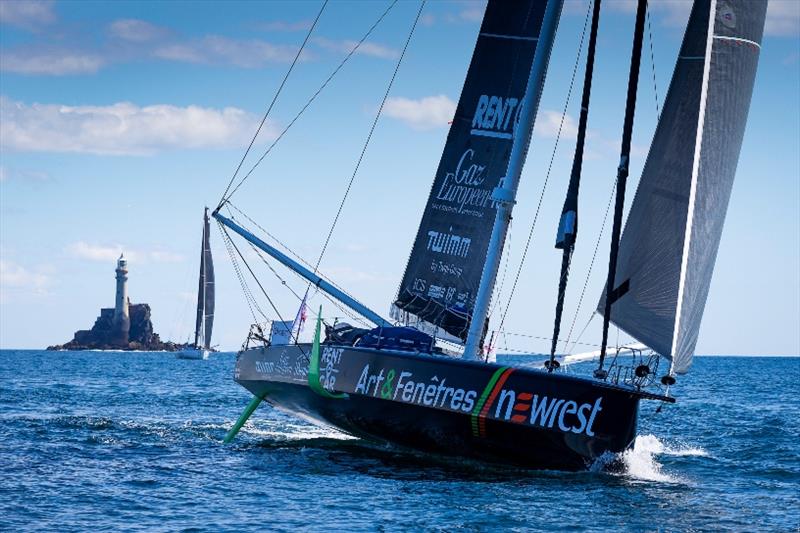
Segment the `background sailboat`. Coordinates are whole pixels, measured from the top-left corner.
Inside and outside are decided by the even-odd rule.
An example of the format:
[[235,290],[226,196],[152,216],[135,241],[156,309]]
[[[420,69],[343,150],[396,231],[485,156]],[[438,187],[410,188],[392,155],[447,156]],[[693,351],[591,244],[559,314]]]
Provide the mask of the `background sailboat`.
[[200,259],[196,319],[193,345],[189,346],[178,352],[177,357],[187,359],[206,359],[212,350],[211,345],[214,318],[215,294],[214,268],[210,246],[210,233],[208,209],[206,208],[204,214]]

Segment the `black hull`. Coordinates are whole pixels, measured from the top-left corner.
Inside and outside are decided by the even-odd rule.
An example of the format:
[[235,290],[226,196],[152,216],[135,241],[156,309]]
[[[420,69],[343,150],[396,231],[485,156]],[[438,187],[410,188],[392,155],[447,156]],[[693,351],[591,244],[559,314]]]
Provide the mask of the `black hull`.
[[419,450],[541,469],[583,470],[605,452],[618,453],[630,448],[635,438],[640,398],[657,398],[638,391],[573,376],[445,358],[349,347],[323,346],[318,387],[309,386],[309,344],[250,349],[238,355],[235,374],[236,381],[277,408],[317,423],[333,426],[352,435],[371,440],[387,442]]

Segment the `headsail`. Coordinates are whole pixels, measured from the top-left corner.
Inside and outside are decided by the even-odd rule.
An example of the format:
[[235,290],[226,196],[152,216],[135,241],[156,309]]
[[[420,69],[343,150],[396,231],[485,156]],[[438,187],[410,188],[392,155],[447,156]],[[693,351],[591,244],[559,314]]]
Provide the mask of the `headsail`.
[[466,337],[496,215],[496,206],[491,194],[506,174],[514,131],[537,47],[547,2],[539,0],[514,1],[489,0],[478,39],[456,112],[395,304],[399,308],[462,339]]
[[203,339],[203,348],[210,349],[211,338],[213,327],[215,299],[214,282],[214,271],[210,245],[210,234],[208,210],[207,207],[204,214],[203,236],[202,235],[200,268],[194,345],[200,348],[200,339]]
[[[672,372],[684,373],[688,370],[694,353],[734,177],[753,88],[767,6],[767,0],[697,0],[693,7],[667,97],[621,240],[616,280],[618,284],[629,280],[629,291],[614,303],[610,319],[623,330],[660,353],[672,358]],[[604,296],[597,308],[603,313]]]

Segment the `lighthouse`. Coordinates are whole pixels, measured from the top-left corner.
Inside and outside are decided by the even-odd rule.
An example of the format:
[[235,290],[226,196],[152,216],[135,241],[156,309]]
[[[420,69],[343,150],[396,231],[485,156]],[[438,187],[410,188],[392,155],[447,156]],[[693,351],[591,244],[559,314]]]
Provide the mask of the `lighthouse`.
[[127,261],[121,253],[117,263],[116,274],[116,295],[113,321],[114,333],[114,342],[121,344],[127,344],[129,340],[130,323],[129,304],[127,294]]

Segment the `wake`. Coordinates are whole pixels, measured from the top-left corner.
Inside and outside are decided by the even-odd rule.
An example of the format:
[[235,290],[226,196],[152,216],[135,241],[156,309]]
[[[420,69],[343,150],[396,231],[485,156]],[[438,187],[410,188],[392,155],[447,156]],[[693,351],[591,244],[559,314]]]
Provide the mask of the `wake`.
[[607,472],[637,481],[646,481],[677,484],[686,483],[686,480],[676,475],[664,471],[663,465],[656,459],[660,456],[687,457],[710,457],[709,453],[701,448],[678,443],[674,444],[666,444],[653,435],[641,435],[636,438],[633,448],[620,454],[605,454],[596,460],[590,469],[594,472]]

